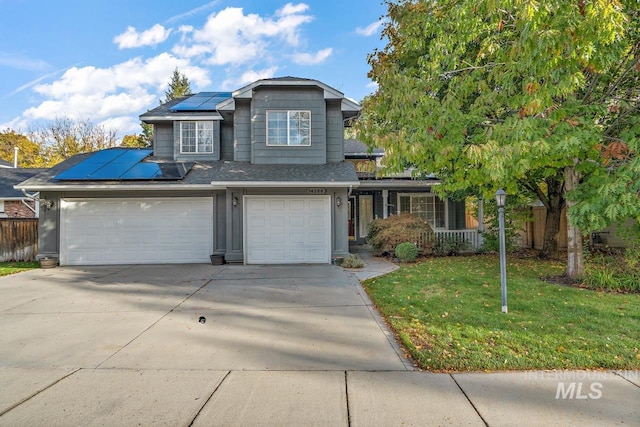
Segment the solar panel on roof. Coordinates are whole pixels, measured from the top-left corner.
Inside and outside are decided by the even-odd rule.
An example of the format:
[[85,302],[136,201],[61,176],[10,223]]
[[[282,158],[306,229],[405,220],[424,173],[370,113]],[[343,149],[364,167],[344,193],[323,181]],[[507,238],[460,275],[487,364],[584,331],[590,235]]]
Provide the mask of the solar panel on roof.
[[175,180],[182,179],[191,168],[194,163],[177,163],[179,162],[161,163],[144,162],[136,165],[119,178],[123,180],[146,180],[150,179],[159,180]]
[[215,111],[217,104],[229,98],[231,98],[232,94],[231,92],[202,92],[192,96],[170,108],[173,111]]
[[131,149],[115,148],[97,152],[80,163],[58,174],[53,179],[58,180],[92,181],[111,180],[133,180],[182,179],[191,168],[194,163],[165,163],[143,162],[153,151],[149,149]]
[[126,150],[121,155],[102,165],[91,173],[86,176],[86,179],[98,180],[107,179],[117,179],[130,169],[152,153],[152,150]]

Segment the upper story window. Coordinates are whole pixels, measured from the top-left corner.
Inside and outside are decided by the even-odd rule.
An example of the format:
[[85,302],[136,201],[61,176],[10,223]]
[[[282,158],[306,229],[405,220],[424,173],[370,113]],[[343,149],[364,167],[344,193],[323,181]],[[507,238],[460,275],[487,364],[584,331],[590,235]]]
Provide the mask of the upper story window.
[[266,112],[267,124],[267,146],[311,146],[311,111],[276,111],[272,110]]
[[181,153],[213,153],[213,122],[207,121],[184,121],[180,123],[180,135]]

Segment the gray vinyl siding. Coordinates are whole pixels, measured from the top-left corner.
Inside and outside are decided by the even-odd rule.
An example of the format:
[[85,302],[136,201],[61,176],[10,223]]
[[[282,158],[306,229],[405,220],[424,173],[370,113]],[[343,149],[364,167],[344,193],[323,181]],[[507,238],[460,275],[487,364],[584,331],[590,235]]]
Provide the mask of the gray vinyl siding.
[[170,123],[155,123],[154,128],[153,145],[154,155],[161,158],[173,159],[174,153],[174,142],[173,123],[169,122]]
[[60,193],[54,192],[41,192],[40,195],[41,200],[50,200],[54,202],[50,209],[40,209],[40,215],[38,225],[38,258],[50,256],[53,257],[59,257],[60,251]]
[[326,131],[327,157],[327,162],[339,162],[344,160],[344,128],[341,107],[341,101],[327,101],[327,110],[326,117],[327,127]]
[[234,160],[234,128],[233,121],[226,120],[221,122],[220,133],[220,160]]
[[234,129],[234,161],[251,161],[251,110],[250,101],[246,100],[236,100],[235,105],[236,106],[233,123]]
[[181,131],[180,121],[174,121],[173,127],[174,129],[174,138],[175,142],[173,155],[175,160],[182,161],[215,161],[220,160],[220,121],[216,119],[213,123],[213,153],[180,153],[181,148],[180,129]]
[[[301,88],[257,88],[254,93],[251,105],[252,141],[251,162],[257,164],[325,164],[327,160],[326,129],[327,125],[326,114],[326,105],[323,91],[317,88],[299,87]],[[302,110],[311,112],[311,146],[277,147],[266,145],[266,110]]]

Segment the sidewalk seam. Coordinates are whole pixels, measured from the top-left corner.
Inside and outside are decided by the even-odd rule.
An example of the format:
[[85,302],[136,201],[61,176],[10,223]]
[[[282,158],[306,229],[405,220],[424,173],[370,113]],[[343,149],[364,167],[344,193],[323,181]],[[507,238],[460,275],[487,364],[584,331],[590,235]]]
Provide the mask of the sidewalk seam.
[[623,375],[618,371],[613,371],[614,374],[620,377],[626,381],[630,383],[634,386],[638,388],[640,388],[640,385],[630,380]]
[[26,402],[50,388],[67,378],[74,374],[83,369],[84,368],[79,368],[67,374],[55,381],[25,398],[4,410],[4,411],[0,412],[0,417]]
[[351,418],[349,402],[349,398],[348,379],[348,371],[344,370],[345,388],[346,407],[347,413],[347,426],[350,427],[351,425]]
[[453,375],[454,374],[449,374],[450,378],[453,380],[456,385],[460,390],[474,410],[477,414],[484,424],[485,426],[489,427],[489,425],[482,415],[461,386],[457,381]]
[[187,426],[191,427],[198,417],[204,408],[206,406],[213,396],[222,385],[228,376],[230,375],[231,371],[227,371],[227,373],[217,386],[214,389],[204,403],[199,409],[191,421]]

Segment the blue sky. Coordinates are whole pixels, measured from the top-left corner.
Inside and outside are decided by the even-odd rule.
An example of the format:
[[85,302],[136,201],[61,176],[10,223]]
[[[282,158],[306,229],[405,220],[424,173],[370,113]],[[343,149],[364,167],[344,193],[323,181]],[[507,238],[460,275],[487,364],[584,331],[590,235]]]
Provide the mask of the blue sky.
[[121,135],[140,132],[138,115],[156,106],[163,97],[172,72],[177,67],[189,78],[193,91],[233,90],[260,78],[294,76],[317,79],[341,91],[348,97],[359,101],[375,89],[368,77],[367,54],[385,45],[380,39],[381,17],[387,12],[380,0],[307,0],[303,2],[267,0],[161,1],[155,0],[59,0],[0,0],[0,131],[8,129],[26,132],[58,117],[88,120],[116,131]]

